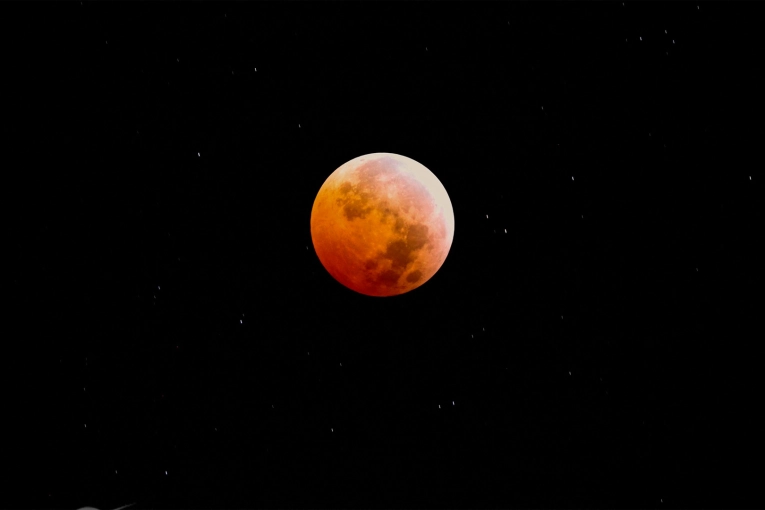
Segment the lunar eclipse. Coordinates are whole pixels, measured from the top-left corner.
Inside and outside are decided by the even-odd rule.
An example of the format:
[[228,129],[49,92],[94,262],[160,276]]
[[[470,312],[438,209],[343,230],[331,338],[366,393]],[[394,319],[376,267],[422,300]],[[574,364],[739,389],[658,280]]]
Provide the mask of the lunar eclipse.
[[452,206],[445,188],[434,174],[423,165],[407,157],[390,153],[375,153],[358,157],[337,168],[326,180],[317,194],[311,213],[311,234],[314,247],[320,261],[333,278],[346,287],[364,295],[381,297],[399,295],[420,287],[434,276],[443,264],[451,247],[454,233],[454,218]]

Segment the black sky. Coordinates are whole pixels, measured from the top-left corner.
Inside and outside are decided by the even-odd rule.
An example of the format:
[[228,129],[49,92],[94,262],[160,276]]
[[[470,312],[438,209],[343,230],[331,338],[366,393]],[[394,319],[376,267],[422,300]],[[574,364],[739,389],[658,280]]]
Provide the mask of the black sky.
[[[753,2],[387,2],[353,3],[91,2],[7,3],[0,7],[6,56],[3,129],[10,260],[11,332],[5,341],[25,353],[8,357],[30,365],[8,388],[22,405],[19,431],[7,438],[25,453],[17,475],[34,490],[8,498],[6,508],[218,508],[762,508],[760,423],[759,284],[762,198],[763,84],[761,5]],[[443,268],[421,288],[396,298],[370,298],[343,288],[324,270],[312,248],[309,221],[314,197],[327,176],[350,158],[387,151],[416,159],[440,178],[456,214],[454,242]]]

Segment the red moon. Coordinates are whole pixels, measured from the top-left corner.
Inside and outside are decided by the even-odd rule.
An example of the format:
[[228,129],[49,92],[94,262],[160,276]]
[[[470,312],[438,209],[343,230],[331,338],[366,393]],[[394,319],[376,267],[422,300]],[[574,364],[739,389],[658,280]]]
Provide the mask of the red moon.
[[381,297],[399,295],[419,287],[429,280],[443,265],[451,246],[454,233],[454,217],[451,202],[444,187],[434,174],[423,165],[407,157],[390,153],[375,153],[358,157],[342,165],[327,178],[317,194],[311,213],[311,235],[315,250],[322,264],[334,279],[346,287],[364,295]]

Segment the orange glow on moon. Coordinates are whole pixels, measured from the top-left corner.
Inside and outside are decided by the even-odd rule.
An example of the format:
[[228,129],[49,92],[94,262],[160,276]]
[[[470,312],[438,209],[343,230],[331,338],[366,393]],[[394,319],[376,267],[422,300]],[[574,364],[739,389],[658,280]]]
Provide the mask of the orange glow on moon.
[[424,284],[436,273],[443,264],[451,247],[454,233],[454,217],[451,202],[442,184],[430,170],[412,159],[392,153],[375,153],[358,157],[342,165],[329,176],[320,189],[314,202],[311,215],[311,235],[316,252],[325,269],[341,284],[359,293],[370,296],[391,296],[406,293]]

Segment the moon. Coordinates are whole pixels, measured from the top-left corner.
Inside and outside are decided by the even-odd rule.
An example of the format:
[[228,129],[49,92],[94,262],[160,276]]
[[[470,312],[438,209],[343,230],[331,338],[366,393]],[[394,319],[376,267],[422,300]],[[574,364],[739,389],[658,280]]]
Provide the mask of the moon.
[[441,268],[450,250],[454,234],[454,215],[450,199],[443,185],[431,171],[415,160],[394,153],[372,153],[352,159],[335,170],[322,185],[314,201],[310,221],[312,241],[319,260],[332,277],[347,288],[368,296],[385,297],[403,294],[424,285]]

